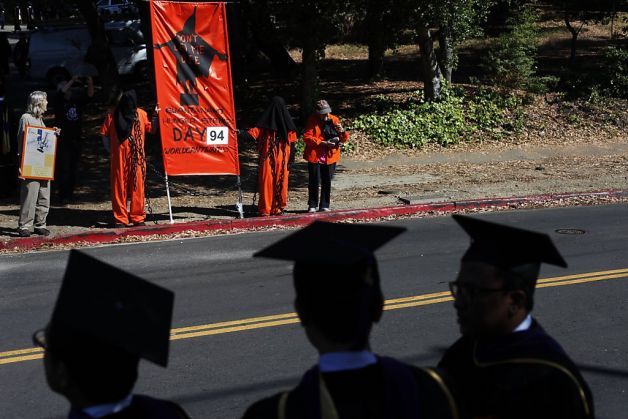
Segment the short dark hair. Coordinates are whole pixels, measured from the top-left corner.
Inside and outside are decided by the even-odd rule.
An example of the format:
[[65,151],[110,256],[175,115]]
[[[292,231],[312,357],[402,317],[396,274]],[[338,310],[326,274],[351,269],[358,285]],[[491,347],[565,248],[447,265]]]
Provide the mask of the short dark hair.
[[123,350],[103,343],[84,334],[61,332],[49,328],[47,332],[48,350],[57,359],[63,362],[67,368],[71,380],[80,390],[87,399],[95,403],[104,403],[119,400],[131,393],[138,376],[139,356],[130,354]]
[[329,266],[300,262],[296,262],[294,268],[294,282],[298,307],[302,318],[307,322],[312,321],[328,339],[338,343],[352,343],[359,344],[366,343],[373,323],[377,320],[375,316],[383,303],[383,297],[380,286],[376,260],[372,258],[366,262],[362,261],[351,266]]

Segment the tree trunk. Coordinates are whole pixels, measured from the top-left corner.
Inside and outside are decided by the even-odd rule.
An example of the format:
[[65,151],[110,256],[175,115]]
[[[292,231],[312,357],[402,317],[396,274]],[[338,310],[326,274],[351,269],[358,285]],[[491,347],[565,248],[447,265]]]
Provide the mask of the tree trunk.
[[574,28],[570,23],[568,14],[565,14],[564,20],[568,30],[571,34],[570,51],[570,58],[569,60],[571,65],[575,64],[576,56],[577,40],[578,34],[579,36],[579,31]]
[[380,40],[373,39],[369,42],[368,49],[368,80],[377,80],[381,79],[384,75],[384,58],[386,47]]
[[381,79],[384,74],[384,57],[387,46],[383,31],[389,29],[384,27],[383,17],[387,3],[381,0],[369,0],[366,20],[366,28],[368,32],[367,38],[368,42],[368,70],[367,75],[368,79],[373,80]]
[[310,40],[303,46],[302,59],[302,87],[301,110],[301,118],[304,123],[313,111],[314,102],[318,99],[319,90],[318,69],[320,59],[324,56],[324,47],[319,46],[314,40]]
[[100,79],[104,94],[103,98],[105,103],[112,104],[119,91],[119,76],[115,59],[112,53],[105,31],[103,22],[99,19],[96,7],[95,2],[91,1],[76,0],[75,3],[85,20],[91,37],[91,44],[86,54],[85,61],[95,66],[99,73]]
[[296,64],[284,46],[271,19],[267,1],[254,1],[242,1],[240,4],[244,18],[248,24],[255,42],[260,51],[268,57],[274,70],[280,74],[289,75],[293,74],[296,69]]
[[424,87],[425,99],[429,101],[436,100],[440,98],[441,85],[440,80],[440,71],[434,49],[433,40],[430,29],[427,27],[421,27],[419,30],[419,41]]
[[444,26],[438,31],[439,47],[439,66],[443,73],[444,79],[450,84],[452,79],[453,65],[454,58],[451,31],[448,26]]
[[227,21],[229,36],[229,40],[230,60],[232,72],[232,77],[234,85],[238,87],[246,86],[247,82],[245,57],[245,53],[249,39],[248,38],[242,10],[240,3],[233,2],[231,3],[226,3]]
[[156,102],[156,89],[154,61],[154,50],[152,47],[152,27],[150,17],[150,7],[149,2],[142,0],[135,0],[135,3],[138,9],[140,18],[140,26],[146,44],[147,66],[146,75],[148,78],[150,89],[150,97],[146,98],[151,102]]

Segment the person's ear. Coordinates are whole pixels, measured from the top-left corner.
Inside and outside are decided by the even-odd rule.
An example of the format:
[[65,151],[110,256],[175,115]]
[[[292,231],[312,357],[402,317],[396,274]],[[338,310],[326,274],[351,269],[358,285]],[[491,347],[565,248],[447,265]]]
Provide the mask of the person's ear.
[[53,390],[62,394],[65,394],[71,385],[71,379],[70,372],[66,364],[60,359],[56,358],[53,354],[46,352],[44,362],[47,379],[50,386]]
[[509,313],[511,316],[520,310],[525,310],[527,301],[527,296],[525,292],[521,290],[514,290],[509,293],[510,298],[510,302]]
[[294,307],[297,314],[302,325],[302,326],[306,326],[309,320],[307,314],[303,312],[302,307],[300,306],[298,298],[295,298],[294,303]]
[[383,314],[384,302],[384,298],[382,294],[383,293],[378,293],[374,298],[372,309],[372,317],[373,323],[378,323],[381,318]]

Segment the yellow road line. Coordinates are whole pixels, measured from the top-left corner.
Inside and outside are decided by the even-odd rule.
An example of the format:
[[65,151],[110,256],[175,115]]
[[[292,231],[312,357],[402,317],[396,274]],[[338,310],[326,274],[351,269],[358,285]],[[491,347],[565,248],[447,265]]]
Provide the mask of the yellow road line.
[[179,328],[171,330],[171,335],[175,335],[177,334],[197,331],[202,330],[213,329],[231,326],[248,324],[253,323],[270,321],[283,319],[296,317],[298,315],[295,313],[284,313],[286,314],[273,315],[258,317],[250,318],[239,320],[216,323],[210,324]]
[[[205,336],[237,332],[298,323],[299,319],[295,312],[264,316],[222,322],[172,329],[170,340],[188,339]],[[628,268],[556,277],[539,280],[537,288],[553,287],[624,278],[628,278]],[[454,300],[448,292],[437,292],[427,294],[386,300],[384,310],[391,310],[435,304]],[[24,349],[0,352],[0,365],[34,360],[43,358],[43,350],[39,348],[27,348]]]
[[31,360],[42,359],[43,357],[43,351],[42,353],[33,355],[25,356],[21,356],[9,358],[4,358],[0,359],[0,365],[5,364],[20,362],[28,361]]
[[217,329],[207,330],[177,335],[172,335],[170,339],[172,340],[185,339],[203,336],[235,332],[275,326],[277,326],[298,323],[300,322],[296,314],[293,318],[282,320],[252,324],[240,326]]
[[548,278],[539,280],[538,282],[539,284],[549,282],[556,282],[565,280],[585,278],[592,278],[597,276],[601,276],[615,274],[628,274],[628,269],[618,269],[616,270],[612,270],[596,272],[580,274]]
[[547,282],[540,284],[538,284],[536,288],[552,287],[565,285],[576,284],[591,282],[595,282],[605,280],[625,278],[628,277],[628,272],[623,274],[610,275],[591,277],[593,278],[585,278],[570,280],[565,281],[565,280],[553,282]]
[[20,355],[36,353],[43,352],[43,349],[36,347],[32,348],[3,352],[0,352],[0,358],[4,357]]

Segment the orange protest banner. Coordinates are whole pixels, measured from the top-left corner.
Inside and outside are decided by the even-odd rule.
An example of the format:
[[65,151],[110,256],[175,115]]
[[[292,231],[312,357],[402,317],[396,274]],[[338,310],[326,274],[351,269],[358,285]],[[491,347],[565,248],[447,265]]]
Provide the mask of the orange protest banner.
[[165,171],[167,175],[239,175],[239,166],[236,129],[225,3],[198,3],[151,0],[151,15],[157,95],[158,104],[161,109],[159,115],[160,131]]

